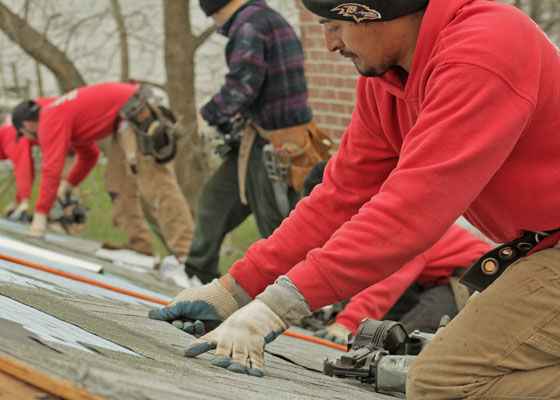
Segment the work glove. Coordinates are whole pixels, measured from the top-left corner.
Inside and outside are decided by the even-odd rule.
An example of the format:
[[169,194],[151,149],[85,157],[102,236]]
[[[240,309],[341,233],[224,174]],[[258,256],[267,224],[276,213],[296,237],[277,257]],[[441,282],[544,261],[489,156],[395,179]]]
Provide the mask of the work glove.
[[337,323],[333,323],[326,328],[318,331],[314,333],[314,336],[322,338],[339,344],[346,345],[348,344],[348,338],[351,331],[341,324]]
[[20,203],[19,202],[19,201],[14,199],[6,206],[3,212],[4,216],[9,217],[10,217],[13,212],[17,209]]
[[197,337],[199,337],[215,328],[223,321],[236,311],[239,307],[248,303],[251,298],[246,292],[235,283],[238,287],[234,289],[236,296],[232,296],[216,278],[211,283],[199,287],[187,288],[180,292],[165,308],[150,310],[148,316],[153,319],[170,322],[173,326]]
[[295,285],[286,276],[281,276],[274,285],[270,286],[253,301],[233,314],[213,331],[194,342],[185,350],[185,357],[195,357],[212,349],[217,349],[211,364],[225,368],[233,372],[247,374],[260,377],[264,375],[264,362],[263,357],[265,344],[270,343],[290,326],[291,322],[311,313],[310,307]]
[[35,237],[43,237],[46,231],[47,225],[47,214],[35,212],[33,218],[32,222],[28,232],[28,236]]
[[67,197],[67,193],[71,193],[74,188],[74,186],[64,179],[59,185],[59,187],[57,191],[57,198],[64,204],[69,196],[69,194]]
[[235,312],[220,326],[191,345],[185,352],[185,357],[194,357],[211,349],[216,349],[215,356],[211,361],[213,365],[220,366],[234,372],[243,373],[259,377],[263,375],[264,367],[263,355],[264,345],[272,341],[288,328],[287,324],[261,300],[255,299],[251,303]]
[[9,215],[9,219],[12,221],[20,222],[25,221],[27,221],[27,212],[29,208],[29,200],[27,199],[22,199],[17,206]]

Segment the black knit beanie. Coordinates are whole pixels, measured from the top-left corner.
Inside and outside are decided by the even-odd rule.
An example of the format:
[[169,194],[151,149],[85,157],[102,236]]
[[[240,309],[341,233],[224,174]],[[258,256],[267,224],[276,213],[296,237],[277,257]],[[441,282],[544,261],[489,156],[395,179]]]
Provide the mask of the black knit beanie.
[[201,8],[207,16],[211,16],[220,9],[229,3],[232,0],[199,0],[199,3]]
[[416,11],[420,10],[428,4],[429,0],[357,0],[357,2],[347,2],[343,0],[302,0],[303,4],[310,12],[327,19],[335,20],[352,21],[357,23],[365,21],[389,21],[406,15]]

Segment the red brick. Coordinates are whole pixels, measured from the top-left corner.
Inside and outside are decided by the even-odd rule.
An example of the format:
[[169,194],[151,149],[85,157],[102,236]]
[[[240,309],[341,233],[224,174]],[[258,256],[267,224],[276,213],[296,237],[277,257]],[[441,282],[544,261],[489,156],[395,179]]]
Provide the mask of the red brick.
[[331,86],[339,88],[343,86],[344,82],[344,79],[337,77],[332,76],[328,78],[327,79],[328,85]]
[[318,92],[318,98],[324,99],[335,100],[336,98],[337,91],[336,90],[326,89],[319,89]]
[[313,24],[305,27],[307,33],[317,35],[323,36],[324,34],[322,26],[318,24]]
[[355,101],[355,92],[354,90],[350,91],[346,90],[338,90],[337,93],[337,97],[339,100],[353,102]]
[[338,117],[329,115],[326,115],[325,118],[325,122],[328,124],[337,126],[341,125],[339,123],[340,121]]
[[306,71],[310,73],[317,73],[323,75],[332,75],[334,72],[334,67],[331,65],[327,63],[315,63],[311,64],[306,65]]
[[302,45],[303,44],[304,48],[309,49],[315,48],[319,49],[324,47],[324,39],[321,37],[305,37],[304,36]]
[[354,65],[345,63],[343,64],[336,65],[335,71],[338,73],[345,75],[352,76],[358,76],[358,74]]
[[345,113],[346,109],[344,105],[343,104],[333,103],[329,103],[328,108],[328,109],[330,112],[339,113]]
[[347,88],[355,88],[358,80],[358,79],[357,75],[356,77],[343,79],[345,80],[344,81],[343,86]]
[[319,111],[319,112],[324,111],[328,111],[328,104],[323,102],[317,101],[315,101],[314,104],[313,109]]
[[326,77],[316,76],[310,75],[308,80],[311,86],[327,86],[328,80]]
[[354,107],[354,103],[350,104],[345,104],[344,107],[344,114],[351,115],[353,113]]

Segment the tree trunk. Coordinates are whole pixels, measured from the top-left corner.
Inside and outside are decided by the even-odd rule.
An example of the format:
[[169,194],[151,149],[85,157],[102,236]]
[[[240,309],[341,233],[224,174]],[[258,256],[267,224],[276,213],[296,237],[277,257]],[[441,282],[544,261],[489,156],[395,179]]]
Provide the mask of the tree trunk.
[[45,65],[54,75],[58,81],[62,90],[66,92],[86,84],[81,75],[67,56],[38,32],[27,24],[27,22],[15,14],[0,1],[0,27],[7,35],[10,39],[16,43],[27,53],[39,62]]
[[126,28],[118,0],[111,0],[111,5],[114,18],[118,29],[119,35],[120,50],[121,60],[121,81],[125,82],[129,80],[129,73],[130,69],[128,44]]
[[197,45],[197,39],[191,32],[189,9],[189,1],[181,0],[164,0],[165,52],[165,63],[167,74],[167,91],[171,108],[178,116],[182,117],[183,125],[187,128],[185,134],[180,141],[178,155],[175,159],[175,167],[179,183],[193,213],[195,212],[198,194],[206,177],[207,167],[201,143],[197,134],[196,123],[197,112],[195,102],[194,79],[194,55]]

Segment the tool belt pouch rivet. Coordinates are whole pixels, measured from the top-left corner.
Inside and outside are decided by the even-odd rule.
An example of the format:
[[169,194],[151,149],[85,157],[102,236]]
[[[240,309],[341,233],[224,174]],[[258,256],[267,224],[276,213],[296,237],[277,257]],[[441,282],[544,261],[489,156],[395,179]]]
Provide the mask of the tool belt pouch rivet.
[[153,98],[151,90],[141,87],[125,104],[121,109],[119,113],[119,117],[128,121],[135,133],[139,152],[144,155],[154,156],[157,163],[165,163],[171,161],[175,156],[177,149],[176,139],[179,135],[174,126],[176,120],[170,111],[165,113],[157,106],[152,106],[149,99]]
[[311,123],[305,125],[273,131],[270,136],[270,142],[276,149],[280,149],[280,155],[284,163],[289,163],[290,167],[290,171],[287,184],[300,193],[303,189],[303,180],[313,165],[320,161],[328,160],[331,155],[331,150],[335,147],[331,138],[323,132],[316,128],[315,123]]

